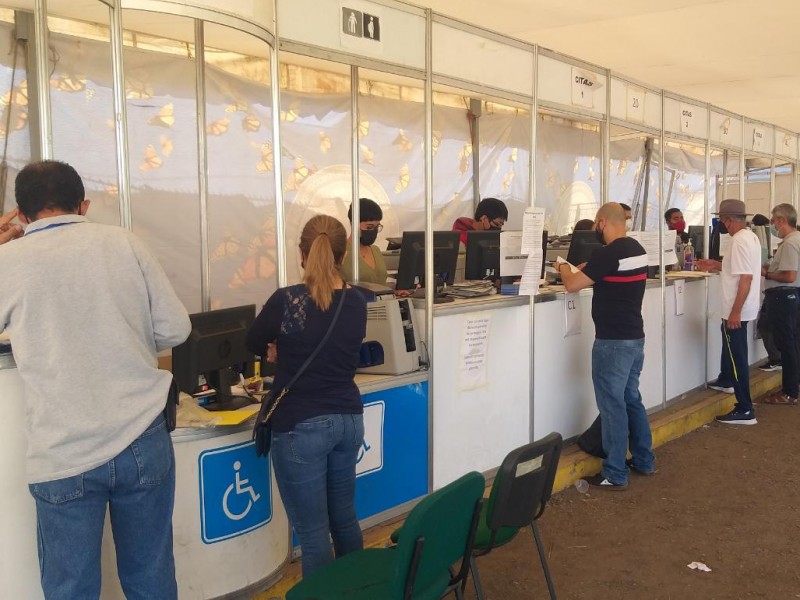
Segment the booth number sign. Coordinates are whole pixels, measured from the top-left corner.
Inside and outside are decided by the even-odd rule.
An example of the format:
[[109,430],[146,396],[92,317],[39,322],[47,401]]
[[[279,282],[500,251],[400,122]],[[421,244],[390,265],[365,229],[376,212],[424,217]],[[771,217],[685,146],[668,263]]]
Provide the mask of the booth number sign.
[[342,32],[345,36],[349,36],[377,42],[381,42],[381,30],[380,17],[343,6],[341,7],[342,15]]
[[573,105],[591,109],[594,109],[594,93],[600,86],[595,74],[579,68],[573,67],[571,71],[572,78],[571,91],[571,101]]

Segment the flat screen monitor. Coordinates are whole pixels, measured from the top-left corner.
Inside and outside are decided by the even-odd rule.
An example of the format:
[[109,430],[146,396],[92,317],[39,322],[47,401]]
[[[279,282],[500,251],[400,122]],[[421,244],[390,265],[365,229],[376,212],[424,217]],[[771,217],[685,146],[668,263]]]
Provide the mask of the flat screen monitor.
[[216,390],[216,401],[206,408],[232,410],[251,403],[250,398],[231,395],[231,385],[239,382],[239,374],[251,375],[255,356],[247,350],[245,344],[247,330],[255,319],[255,305],[246,305],[190,315],[192,330],[186,341],[172,350],[172,366],[173,374],[181,391],[191,394],[203,391],[202,379],[206,381],[207,386]]
[[489,279],[494,280],[500,278],[500,231],[469,231],[467,235],[466,247],[465,280],[478,280]]
[[575,266],[588,261],[594,251],[603,246],[598,240],[594,230],[588,231],[573,231],[566,261]]
[[[704,242],[704,233],[705,227],[701,225],[697,226],[691,224],[688,228],[688,232],[689,238],[694,249],[696,259],[697,258],[703,258]],[[709,229],[709,237],[710,235],[710,227]]]
[[[397,277],[396,289],[407,290],[425,287],[425,231],[412,231],[403,233]],[[433,236],[433,269],[437,282],[452,285],[454,280],[459,249],[460,233],[451,231],[434,231]]]

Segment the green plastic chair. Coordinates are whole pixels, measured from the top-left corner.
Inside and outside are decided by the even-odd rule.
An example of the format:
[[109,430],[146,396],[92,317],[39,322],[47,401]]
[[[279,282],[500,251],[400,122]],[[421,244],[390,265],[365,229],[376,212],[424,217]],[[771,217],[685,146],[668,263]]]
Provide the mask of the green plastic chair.
[[[348,554],[317,570],[290,589],[285,600],[436,600],[451,592],[462,599],[468,575],[473,541],[481,508],[485,481],[482,474],[471,472],[425,498],[414,507],[403,524],[401,542],[394,548],[366,549]],[[459,570],[453,574],[450,569],[460,560]]]
[[493,549],[509,542],[524,527],[531,526],[551,599],[557,600],[539,531],[535,521],[541,516],[551,495],[563,443],[562,436],[557,433],[552,433],[542,439],[516,449],[506,456],[495,477],[489,498],[483,505],[473,546],[473,553],[469,563],[478,600],[484,599],[480,583],[475,557],[487,554]]

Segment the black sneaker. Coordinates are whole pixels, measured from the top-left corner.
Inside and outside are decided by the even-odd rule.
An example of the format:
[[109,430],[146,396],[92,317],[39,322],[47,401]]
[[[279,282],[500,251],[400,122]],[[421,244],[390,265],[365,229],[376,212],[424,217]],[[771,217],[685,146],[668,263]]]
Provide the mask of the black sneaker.
[[758,368],[763,371],[770,372],[775,371],[782,370],[782,363],[779,361],[774,361],[768,360],[767,362],[759,367]]
[[744,410],[740,408],[734,408],[732,411],[724,415],[717,416],[715,421],[723,423],[737,425],[753,425],[757,424],[757,420],[755,416],[754,410]]
[[719,379],[709,383],[707,385],[708,388],[730,394],[734,394],[734,387],[719,382]]
[[651,476],[655,474],[656,470],[654,469],[651,471],[644,471],[636,468],[633,464],[632,459],[626,459],[626,466],[633,472],[639,475],[646,476]]
[[597,473],[599,474],[586,478],[586,480],[591,486],[608,491],[621,491],[626,489],[628,484],[626,483],[622,484],[614,483],[605,478],[601,473]]

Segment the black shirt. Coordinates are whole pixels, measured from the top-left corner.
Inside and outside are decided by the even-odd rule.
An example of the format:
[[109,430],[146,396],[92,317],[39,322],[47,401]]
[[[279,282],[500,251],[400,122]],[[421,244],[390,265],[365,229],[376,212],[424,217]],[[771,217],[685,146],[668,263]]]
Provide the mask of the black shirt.
[[[357,368],[361,344],[366,334],[366,302],[362,294],[354,289],[347,289],[341,313],[332,333],[319,353],[284,398],[272,417],[274,430],[280,432],[291,431],[299,421],[327,414],[360,414],[364,410],[359,391],[353,379]],[[321,311],[311,298],[305,285],[300,284],[277,290],[267,301],[247,335],[247,349],[258,355],[265,355],[267,344],[277,341],[277,368],[273,386],[279,392],[292,378],[325,335],[334,316],[342,291],[336,289],[328,311]]]
[[582,272],[594,281],[594,294],[592,304],[592,315],[598,339],[644,339],[643,321],[641,312],[642,302],[645,290],[647,269],[647,256],[643,247],[634,239],[625,237],[614,240],[611,244],[595,250]]

